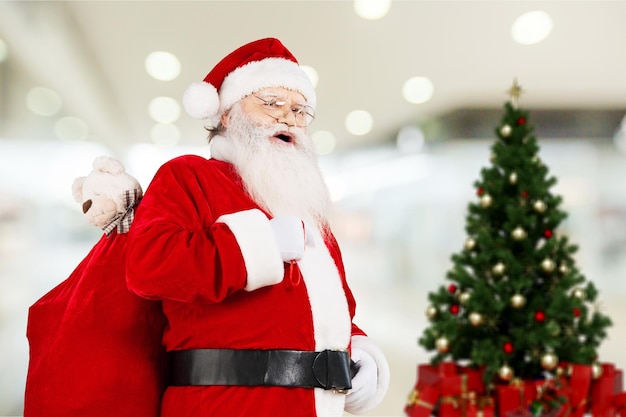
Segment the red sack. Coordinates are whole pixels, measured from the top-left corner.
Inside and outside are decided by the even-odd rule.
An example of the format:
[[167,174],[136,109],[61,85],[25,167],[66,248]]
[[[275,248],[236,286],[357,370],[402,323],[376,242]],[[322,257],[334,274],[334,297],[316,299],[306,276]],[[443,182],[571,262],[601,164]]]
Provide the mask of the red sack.
[[159,416],[160,400],[165,382],[165,353],[161,343],[162,330],[165,322],[159,302],[145,300],[131,293],[126,287],[125,272],[125,259],[126,235],[114,232],[109,236],[104,235],[67,279],[54,288],[30,307],[27,327],[30,355],[25,394],[24,417],[155,417]]

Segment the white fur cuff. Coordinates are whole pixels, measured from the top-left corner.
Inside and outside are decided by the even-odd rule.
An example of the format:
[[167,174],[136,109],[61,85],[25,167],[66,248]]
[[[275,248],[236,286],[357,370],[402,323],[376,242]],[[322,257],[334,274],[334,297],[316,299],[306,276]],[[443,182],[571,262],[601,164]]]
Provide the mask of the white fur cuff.
[[276,245],[272,230],[267,217],[259,209],[253,209],[220,216],[216,221],[226,224],[235,236],[243,257],[247,272],[247,282],[245,290],[252,291],[265,286],[277,284],[283,280],[284,268],[281,255]]

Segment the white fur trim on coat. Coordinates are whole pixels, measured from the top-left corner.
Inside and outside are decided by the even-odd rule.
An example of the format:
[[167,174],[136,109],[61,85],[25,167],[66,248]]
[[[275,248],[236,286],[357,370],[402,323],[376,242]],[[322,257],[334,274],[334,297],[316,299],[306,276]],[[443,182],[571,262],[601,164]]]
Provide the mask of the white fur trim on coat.
[[211,158],[224,162],[227,162],[232,164],[234,160],[233,155],[233,150],[232,141],[220,135],[217,135],[211,139],[210,146],[210,152]]
[[[326,245],[322,236],[318,230],[310,230],[316,243],[314,247],[307,247],[302,258],[298,263],[308,293],[313,321],[315,344],[315,350],[334,349],[344,349],[348,347],[352,330],[349,309],[338,268]],[[317,388],[314,390],[316,409],[316,416],[321,417],[334,417],[343,415],[343,411],[345,403],[345,395],[335,393],[331,390]]]
[[258,208],[220,216],[216,222],[226,223],[234,235],[240,248],[247,271],[247,282],[245,290],[252,291],[265,286],[277,284],[282,281],[284,273],[284,265],[267,217]]

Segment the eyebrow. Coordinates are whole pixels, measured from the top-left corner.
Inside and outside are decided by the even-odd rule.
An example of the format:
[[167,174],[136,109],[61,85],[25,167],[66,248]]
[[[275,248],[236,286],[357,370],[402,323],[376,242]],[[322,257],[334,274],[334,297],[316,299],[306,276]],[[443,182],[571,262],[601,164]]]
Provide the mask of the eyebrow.
[[[256,93],[257,96],[265,98],[272,98],[276,99],[277,98],[284,99],[285,101],[289,101],[289,99],[283,95],[279,93],[271,91],[267,91],[267,92],[260,94],[262,93]],[[307,104],[306,99],[303,102],[299,100],[294,103],[295,104],[304,107],[311,107]]]

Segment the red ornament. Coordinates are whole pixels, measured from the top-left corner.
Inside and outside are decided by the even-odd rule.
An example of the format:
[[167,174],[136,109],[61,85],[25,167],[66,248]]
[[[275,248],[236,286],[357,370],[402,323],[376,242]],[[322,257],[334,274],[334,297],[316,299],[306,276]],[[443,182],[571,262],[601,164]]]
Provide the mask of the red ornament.
[[553,235],[553,231],[549,229],[544,230],[544,234],[543,232],[545,238],[550,239]]
[[521,117],[517,119],[517,125],[525,125],[526,123],[526,119],[523,117]]
[[480,187],[477,190],[477,195],[480,196],[484,194],[484,188]]
[[452,294],[456,293],[457,289],[456,285],[452,284],[451,283],[448,287],[448,292]]
[[573,309],[573,313],[576,318],[580,317],[581,313],[580,309],[576,307],[574,308]]
[[450,306],[450,313],[454,315],[456,315],[458,314],[460,309],[458,305],[455,304]]
[[534,317],[536,321],[541,323],[541,322],[545,321],[545,319],[546,317],[544,312],[542,311],[537,311]]
[[506,342],[503,346],[503,351],[508,354],[512,354],[514,350],[514,347],[512,343],[510,342]]
[[529,193],[526,191],[522,191],[521,193],[521,197],[525,199],[527,199],[529,197]]

